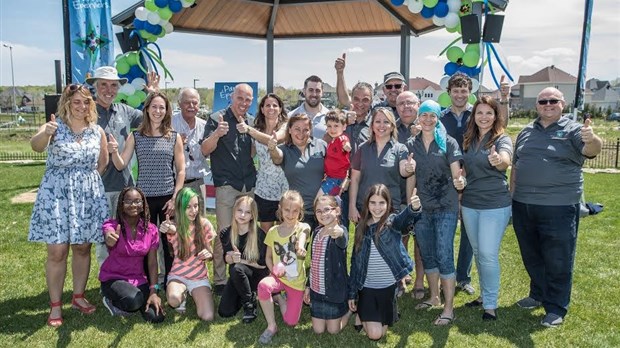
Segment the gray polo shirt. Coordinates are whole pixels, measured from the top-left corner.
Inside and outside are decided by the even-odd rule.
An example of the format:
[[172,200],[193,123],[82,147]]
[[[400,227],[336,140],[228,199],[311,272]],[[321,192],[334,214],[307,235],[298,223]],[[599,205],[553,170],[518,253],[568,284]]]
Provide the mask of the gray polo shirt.
[[454,138],[447,136],[446,143],[446,153],[442,152],[434,140],[430,145],[428,153],[426,150],[420,133],[418,136],[410,138],[407,143],[407,148],[409,153],[413,153],[413,157],[416,162],[416,182],[417,194],[420,198],[424,211],[447,211],[458,212],[458,195],[454,186],[450,168],[450,164],[462,160],[462,154],[458,144]]
[[[506,170],[500,171],[491,165],[488,159],[490,149],[484,147],[490,137],[490,133],[487,133],[479,144],[477,140],[470,144],[468,150],[463,153],[463,159],[465,166],[467,185],[463,192],[461,204],[466,207],[473,209],[493,209],[506,207],[511,205],[511,199],[506,172]],[[511,157],[513,153],[512,139],[507,135],[503,134],[494,143],[497,152],[506,151]]]
[[345,134],[350,138],[352,148],[350,154],[350,158],[352,159],[360,145],[369,139],[370,125],[370,112],[363,121],[348,125],[345,130]]
[[377,146],[376,142],[366,142],[361,145],[352,160],[350,168],[360,171],[360,178],[356,200],[356,204],[358,208],[362,208],[366,193],[371,186],[380,183],[384,184],[389,188],[393,209],[400,210],[401,196],[401,188],[400,184],[401,178],[399,167],[400,161],[406,159],[408,154],[405,145],[391,139],[384,147],[379,155],[377,155]]
[[[213,113],[207,120],[204,132],[203,140],[207,138],[217,129],[219,116],[223,116],[223,120],[228,122],[229,128],[227,134],[219,138],[216,149],[210,154],[211,168],[215,187],[229,185],[238,191],[242,191],[244,187],[248,191],[254,188],[256,180],[256,171],[251,154],[252,139],[250,135],[246,133],[238,133],[236,126],[238,122],[229,106],[228,108]],[[251,116],[246,114],[246,125]]]
[[526,126],[519,134],[516,141],[513,159],[513,167],[516,172],[515,184],[513,196],[514,200],[525,204],[548,205],[570,205],[579,203],[583,188],[582,166],[586,157],[582,155],[583,143],[581,137],[581,129],[582,125],[563,116],[559,121],[544,128],[538,119]]
[[[107,135],[112,134],[117,141],[120,152],[124,148],[126,140],[132,129],[136,128],[140,125],[142,118],[142,111],[133,108],[127,105],[120,103],[114,103],[107,109],[98,104],[96,105],[98,116],[97,122]],[[110,158],[106,171],[101,175],[104,186],[106,192],[115,192],[123,190],[126,186],[134,186],[134,182],[131,173],[131,164],[121,171],[117,170]]]
[[307,215],[314,215],[313,206],[314,200],[321,185],[324,174],[324,159],[327,149],[327,143],[321,139],[312,138],[311,142],[307,145],[303,155],[296,145],[292,144],[281,144],[277,147],[283,152],[283,159],[281,166],[287,179],[289,185],[289,189],[299,191],[304,201],[304,210]]

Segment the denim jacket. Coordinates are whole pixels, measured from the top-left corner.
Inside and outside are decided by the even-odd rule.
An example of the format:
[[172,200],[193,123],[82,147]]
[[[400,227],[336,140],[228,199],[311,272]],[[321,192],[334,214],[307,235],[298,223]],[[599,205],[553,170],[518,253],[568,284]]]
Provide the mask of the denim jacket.
[[[400,231],[406,226],[419,220],[421,215],[421,209],[415,212],[410,205],[397,214],[391,214],[379,236],[376,248],[387,264],[396,280],[402,279],[413,270],[413,262],[409,256],[401,241],[402,235]],[[373,239],[377,225],[376,223],[369,226],[365,233],[362,243],[358,251],[353,250],[351,258],[351,264],[349,282],[349,299],[357,299],[358,293],[363,287],[367,274],[369,255],[370,257],[371,240]]]
[[[324,300],[333,303],[344,303],[347,299],[347,262],[346,258],[348,239],[348,229],[341,225],[340,227],[345,231],[341,237],[334,239],[330,237],[327,243],[324,262],[325,290]],[[315,229],[312,235],[312,239],[314,239],[322,227]],[[310,275],[307,278],[307,285],[309,288]],[[313,245],[311,241],[310,246]]]

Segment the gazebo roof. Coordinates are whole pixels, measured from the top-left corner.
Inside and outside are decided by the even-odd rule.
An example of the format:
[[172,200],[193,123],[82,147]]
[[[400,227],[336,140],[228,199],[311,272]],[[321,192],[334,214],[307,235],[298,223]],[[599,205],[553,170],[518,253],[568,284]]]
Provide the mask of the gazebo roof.
[[[176,14],[169,20],[176,32],[215,34],[249,38],[266,38],[271,27],[274,39],[337,37],[350,36],[401,36],[401,26],[405,27],[412,35],[417,36],[438,29],[431,21],[409,11],[406,6],[395,6],[388,0],[197,0],[194,8],[187,8]],[[145,2],[141,1],[111,18],[113,23],[125,27],[131,27],[135,10]]]

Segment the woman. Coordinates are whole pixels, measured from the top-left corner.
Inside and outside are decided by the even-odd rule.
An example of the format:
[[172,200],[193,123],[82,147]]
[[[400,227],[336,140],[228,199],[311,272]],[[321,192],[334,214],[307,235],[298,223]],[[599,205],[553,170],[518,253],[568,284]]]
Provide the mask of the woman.
[[50,297],[50,312],[47,322],[48,326],[59,327],[63,322],[61,311],[61,298],[67,266],[67,259],[70,247],[72,251],[73,294],[71,307],[85,314],[91,314],[97,309],[84,298],[84,292],[89,274],[91,242],[104,242],[99,229],[107,214],[108,208],[103,185],[100,175],[104,172],[108,162],[107,143],[104,131],[96,124],[97,116],[95,103],[87,87],[80,85],[69,85],[62,93],[58,106],[59,121],[52,113],[50,121],[43,125],[31,139],[31,148],[37,152],[48,151],[46,169],[35,202],[29,228],[29,241],[47,243],[46,280]]
[[289,118],[287,125],[287,131],[284,144],[277,146],[277,137],[272,135],[268,145],[269,153],[274,164],[281,166],[287,179],[290,190],[297,190],[302,195],[304,203],[304,222],[310,225],[312,231],[317,225],[313,209],[314,200],[322,182],[324,174],[324,161],[327,145],[322,139],[311,138],[312,130],[311,119],[305,114],[296,114]]
[[256,184],[254,193],[258,210],[258,220],[263,231],[268,231],[278,219],[276,215],[279,200],[282,195],[288,188],[288,183],[281,167],[274,164],[270,157],[267,145],[274,132],[279,143],[283,141],[286,135],[286,127],[287,115],[283,106],[283,102],[280,97],[273,93],[269,93],[260,100],[259,106],[259,110],[255,119],[253,128],[244,123],[239,123],[240,128],[240,132],[249,134],[254,139],[253,144],[253,150],[258,156],[259,167],[257,173]]
[[487,96],[482,96],[475,104],[472,111],[474,120],[468,123],[463,142],[463,156],[468,185],[463,194],[461,202],[463,219],[469,239],[473,249],[479,274],[481,297],[467,304],[469,306],[480,306],[484,307],[483,320],[497,320],[496,308],[500,281],[499,249],[511,212],[511,196],[509,191],[506,170],[511,164],[513,149],[511,138],[504,133],[503,123],[499,116],[499,106],[495,100]]
[[[150,222],[149,207],[143,192],[139,188],[129,187],[119,193],[116,215],[115,219],[109,219],[102,226],[103,234],[109,255],[101,266],[99,277],[104,306],[109,310],[112,316],[126,316],[133,312],[140,311],[145,321],[153,323],[160,323],[165,319],[161,300],[157,294],[159,287],[156,282],[157,274],[157,251],[160,239],[157,227]],[[150,285],[145,271],[149,271]]]
[[[137,131],[132,132],[127,138],[124,149],[119,153],[118,145],[112,135],[108,147],[115,167],[119,170],[124,169],[129,163],[135,150],[138,162],[138,173],[137,186],[145,193],[150,211],[150,222],[156,225],[166,220],[166,214],[174,216],[174,204],[177,192],[183,188],[185,173],[185,166],[182,137],[171,128],[171,106],[167,97],[160,92],[150,93],[145,101],[144,105],[142,122]],[[172,266],[173,257],[169,249],[168,243],[162,243],[165,267],[164,284],[167,284],[167,275]],[[166,240],[166,236],[161,234],[162,240]]]
[[458,197],[457,190],[462,190],[466,185],[459,162],[462,157],[458,144],[453,138],[447,135],[439,119],[441,108],[436,102],[430,100],[423,102],[418,111],[418,119],[423,132],[407,141],[407,148],[417,161],[417,173],[407,181],[408,194],[415,187],[422,203],[423,210],[421,219],[416,224],[416,234],[430,291],[430,298],[416,306],[417,309],[426,309],[440,306],[439,281],[444,295],[445,304],[442,313],[434,320],[434,325],[448,325],[454,320],[453,303],[455,288],[455,271],[453,255],[453,245],[458,216]]

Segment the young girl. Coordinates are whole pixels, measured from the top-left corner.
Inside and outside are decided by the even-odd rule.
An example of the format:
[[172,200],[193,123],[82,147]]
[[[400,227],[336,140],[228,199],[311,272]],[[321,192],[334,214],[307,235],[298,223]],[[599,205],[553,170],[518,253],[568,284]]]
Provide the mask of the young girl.
[[314,205],[315,215],[321,227],[315,229],[311,243],[311,263],[309,279],[309,287],[305,288],[304,301],[310,305],[313,329],[315,333],[320,334],[326,330],[332,334],[336,334],[345,326],[352,312],[348,311],[347,298],[347,267],[346,254],[348,234],[344,226],[339,225],[341,210],[335,196],[324,195],[317,198]]
[[230,277],[224,289],[218,308],[218,314],[222,317],[230,317],[235,315],[242,306],[244,308],[243,323],[251,323],[256,317],[256,309],[257,305],[255,293],[259,282],[270,273],[265,264],[266,246],[264,242],[265,238],[265,232],[257,226],[258,211],[256,202],[252,197],[244,195],[238,198],[233,205],[233,216],[232,225],[220,232],[220,238],[223,249],[225,263],[230,264],[229,269]]
[[287,299],[285,300],[279,295],[275,296],[278,300],[284,321],[287,325],[294,326],[298,323],[300,317],[306,280],[306,274],[303,259],[306,255],[305,242],[310,232],[310,226],[302,222],[304,209],[304,203],[299,191],[289,190],[284,192],[279,204],[278,214],[281,224],[273,227],[269,230],[265,239],[266,248],[266,264],[271,274],[259,282],[258,289],[258,296],[262,310],[268,325],[266,330],[260,335],[259,344],[269,344],[277,331],[272,294],[278,294],[282,291],[286,291]]
[[[157,294],[158,287],[157,281],[157,251],[159,244],[159,234],[155,225],[149,222],[149,208],[144,194],[139,188],[129,187],[120,192],[118,199],[116,218],[105,221],[102,228],[109,255],[103,263],[100,270],[99,277],[104,306],[108,309],[113,316],[123,316],[131,312],[140,311],[143,317],[147,322],[158,323],[164,321],[164,313],[160,299]],[[145,258],[149,276],[145,272]]]
[[167,214],[166,220],[160,226],[160,232],[165,233],[172,247],[174,255],[173,265],[169,274],[166,292],[168,304],[180,312],[184,312],[185,308],[186,290],[191,295],[195,302],[198,316],[203,320],[210,321],[214,319],[214,305],[205,261],[212,259],[212,248],[210,244],[214,237],[213,228],[210,222],[200,214],[200,207],[197,193],[190,188],[182,188],[177,197],[175,203],[175,222],[171,223]]
[[370,187],[364,201],[361,219],[356,229],[354,248],[351,259],[351,266],[349,282],[349,307],[352,312],[357,311],[368,338],[372,340],[378,340],[386,334],[388,326],[396,322],[398,313],[396,303],[397,284],[402,278],[413,270],[413,263],[401,241],[401,231],[404,226],[419,219],[421,205],[415,190],[411,196],[409,206],[397,214],[389,214],[392,210],[390,193],[388,188],[382,184],[376,184]]

